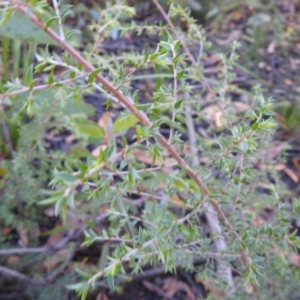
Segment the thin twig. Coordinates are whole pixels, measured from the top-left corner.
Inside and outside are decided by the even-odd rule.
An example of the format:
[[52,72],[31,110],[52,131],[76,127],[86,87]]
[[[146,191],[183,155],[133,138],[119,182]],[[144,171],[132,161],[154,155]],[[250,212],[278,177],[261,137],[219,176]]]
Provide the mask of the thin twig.
[[[206,209],[205,216],[211,230],[214,235],[214,241],[217,252],[221,253],[225,251],[227,247],[225,239],[222,235],[222,229],[220,225],[219,221],[212,206],[206,203],[204,205]],[[200,164],[198,155],[197,150],[197,139],[195,131],[194,123],[190,111],[190,107],[187,105],[185,105],[185,111],[186,121],[188,136],[191,147],[191,154],[193,158],[193,162],[196,166]],[[230,267],[223,263],[220,263],[218,268],[221,278],[226,281],[229,287],[233,287],[234,283]],[[185,98],[188,98],[188,95],[185,95]],[[215,235],[217,234],[221,235],[218,237]]]
[[[174,125],[176,114],[176,110],[175,105],[177,101],[178,88],[177,85],[177,68],[175,62],[173,65],[173,98],[172,117],[172,125],[170,129],[170,133],[168,141],[169,144],[173,143],[172,142],[173,133],[174,129]],[[172,47],[172,51],[173,57],[175,60],[176,54],[176,52],[173,46]]]
[[65,37],[64,34],[62,21],[60,12],[57,0],[52,0],[53,5],[55,10],[56,16],[57,14],[59,28],[60,36],[63,41],[65,41]]
[[64,270],[69,264],[73,257],[74,253],[74,251],[70,251],[70,252],[67,258],[61,266],[44,278],[42,279],[33,279],[17,271],[1,266],[0,267],[0,274],[1,274],[6,277],[12,277],[24,282],[39,286],[41,285],[45,285],[49,283],[54,281]]
[[157,0],[152,0],[153,2],[156,6],[172,30],[175,34],[176,38],[181,42],[183,48],[187,54],[189,58],[194,65],[196,64],[196,60],[195,59],[189,50],[184,40],[180,35],[177,30],[164,10]]
[[77,78],[73,79],[69,79],[58,82],[55,82],[51,84],[45,84],[37,86],[32,87],[32,88],[23,86],[18,90],[7,92],[0,94],[0,101],[2,102],[4,98],[9,97],[10,97],[26,93],[27,92],[34,92],[46,89],[52,87],[69,84],[69,83],[74,82]]

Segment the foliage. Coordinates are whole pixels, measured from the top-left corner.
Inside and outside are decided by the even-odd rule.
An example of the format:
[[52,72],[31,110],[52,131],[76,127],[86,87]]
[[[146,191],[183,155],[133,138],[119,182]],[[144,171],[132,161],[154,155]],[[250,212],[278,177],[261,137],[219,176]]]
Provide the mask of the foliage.
[[[180,20],[187,24],[184,40],[178,30],[162,24],[159,29],[143,24],[127,23],[126,19],[134,15],[134,9],[128,6],[107,4],[106,10],[99,9],[97,20],[92,19],[89,29],[93,41],[85,46],[86,50],[79,54],[66,50],[60,55],[48,47],[40,47],[35,56],[37,61],[28,67],[22,78],[4,82],[1,100],[7,102],[7,108],[1,112],[10,126],[16,126],[18,133],[14,145],[15,153],[10,153],[6,148],[5,175],[3,180],[4,198],[0,211],[2,227],[24,225],[32,229],[40,218],[41,205],[53,205],[64,222],[68,222],[68,212],[73,211],[85,219],[85,240],[82,247],[88,247],[97,242],[103,243],[100,267],[83,262],[77,270],[82,282],[68,286],[85,299],[92,288],[105,281],[112,290],[116,288],[116,279],[123,278],[126,272],[141,273],[146,263],[155,266],[163,264],[166,271],[175,272],[178,266],[195,273],[200,280],[213,279],[218,288],[223,288],[230,299],[245,299],[249,293],[263,299],[292,298],[299,294],[299,275],[286,257],[300,246],[299,238],[290,231],[290,220],[299,209],[299,205],[291,205],[283,200],[286,190],[280,182],[277,173],[259,167],[264,163],[271,168],[275,161],[264,162],[262,151],[270,146],[275,123],[272,116],[272,99],[265,99],[259,87],[254,88],[249,99],[249,109],[240,116],[235,112],[231,93],[241,94],[231,84],[234,78],[233,67],[239,56],[239,43],[232,43],[230,51],[215,52],[204,31],[182,6],[172,4],[168,15],[173,20]],[[156,48],[149,47],[141,53],[129,53],[98,55],[97,50],[106,37],[113,37],[116,31],[119,35],[158,32],[159,38]],[[128,109],[114,121],[107,141],[108,129],[86,119],[93,114],[93,108],[81,100],[84,93],[91,92],[95,87],[104,96],[108,107],[121,103]],[[60,134],[64,131],[72,133],[78,141],[77,150],[66,152],[47,148],[45,133]],[[59,19],[54,10],[45,5],[35,5],[37,1],[26,1],[47,33],[50,25],[58,29]],[[208,52],[219,57],[222,68],[217,78],[207,78],[202,66]],[[132,82],[143,79],[156,79],[150,101],[143,101],[141,93],[133,88]],[[101,229],[95,225],[96,212],[106,204],[111,205],[106,212],[109,226]],[[257,222],[262,211],[271,207],[274,211],[275,222]],[[96,158],[83,149],[90,144],[103,145]],[[218,118],[208,119],[205,108],[213,105],[218,112]],[[76,44],[73,32],[65,36],[65,42],[60,31],[61,47],[66,43]],[[208,124],[207,135],[197,134],[197,127],[202,121]],[[6,7],[3,15],[7,16],[24,5]],[[202,215],[211,228],[209,234],[205,233],[201,222]],[[209,221],[209,214],[217,215],[214,221],[222,231],[217,231]],[[71,10],[70,6],[61,6],[62,20]],[[35,35],[34,31],[29,30],[17,38],[30,40],[30,34]],[[147,163],[139,161],[138,150],[151,160]],[[56,66],[63,66],[66,70],[61,76],[54,73]],[[234,279],[224,271],[233,268],[238,275]],[[134,133],[130,141],[124,134],[133,127]],[[207,261],[199,267],[193,263],[201,257]],[[143,200],[142,212],[134,200],[130,197]],[[194,49],[196,44],[198,50],[189,52],[189,47]],[[84,60],[95,66],[92,70]],[[226,246],[218,248],[220,241]],[[7,18],[7,25],[14,20]],[[44,83],[37,82],[42,76]],[[4,135],[1,144],[6,144]],[[50,181],[46,192],[44,187]],[[105,74],[105,82],[101,74]]]

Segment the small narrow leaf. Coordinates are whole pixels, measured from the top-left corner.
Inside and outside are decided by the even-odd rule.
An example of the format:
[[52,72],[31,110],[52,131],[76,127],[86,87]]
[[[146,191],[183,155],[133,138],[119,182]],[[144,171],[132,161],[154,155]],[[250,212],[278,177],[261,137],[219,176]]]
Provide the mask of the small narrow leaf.
[[135,115],[128,115],[124,117],[124,116],[121,117],[116,120],[113,125],[113,133],[118,132],[126,130],[138,123],[139,120],[138,119]]
[[183,76],[185,71],[183,70],[179,72],[178,73],[176,77],[177,80],[181,79]]

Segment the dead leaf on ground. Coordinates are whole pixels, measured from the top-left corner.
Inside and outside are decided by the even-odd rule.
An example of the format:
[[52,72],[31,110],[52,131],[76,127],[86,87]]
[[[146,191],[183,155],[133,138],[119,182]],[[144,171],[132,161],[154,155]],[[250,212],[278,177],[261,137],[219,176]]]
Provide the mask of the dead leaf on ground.
[[225,297],[225,291],[218,289],[213,279],[206,279],[208,280],[201,279],[197,279],[196,277],[196,281],[201,283],[215,298],[221,298]]
[[287,78],[285,79],[284,80],[284,81],[287,86],[293,86],[294,84],[294,83],[291,79]]
[[101,149],[102,150],[104,151],[110,143],[113,136],[112,130],[113,126],[112,119],[111,121],[111,116],[110,112],[107,111],[100,117],[97,123],[99,126],[100,127],[104,129],[105,134],[103,143],[94,149],[91,154],[95,157],[98,157],[100,153]]
[[22,247],[27,247],[28,245],[28,232],[26,228],[21,224],[17,229],[17,231],[19,235],[22,245]]
[[204,74],[206,75],[219,73],[221,71],[222,67],[223,66],[219,65],[217,66],[206,68],[204,70]]
[[43,247],[50,247],[54,246],[64,238],[64,233],[61,231],[57,232],[56,232],[52,234],[51,234],[47,240],[47,241]]
[[104,129],[105,133],[104,142],[104,144],[108,145],[110,142],[112,135],[112,130],[113,124],[111,119],[111,115],[109,111],[107,111],[100,117],[97,124]]
[[232,30],[232,31],[229,35],[227,39],[223,40],[219,39],[215,39],[218,44],[222,46],[228,45],[232,43],[234,41],[239,39],[241,35],[241,31],[239,30]]
[[202,113],[205,119],[209,121],[213,121],[215,127],[218,128],[222,127],[225,123],[225,121],[223,117],[223,113],[219,106],[217,104],[213,104],[208,106],[202,110]]
[[12,255],[11,257],[10,255],[6,261],[7,264],[12,265],[16,265],[19,261],[20,259],[21,258],[15,255]]
[[[138,149],[133,149],[132,152],[136,157],[137,159],[138,160],[145,163],[146,164],[151,165],[152,163],[152,157],[148,156],[147,155],[145,151]],[[165,157],[165,161],[164,165],[166,166],[175,164],[176,162],[175,160],[169,157]],[[162,163],[157,159],[156,159],[153,165],[153,166],[157,167],[161,167],[162,165]]]
[[298,169],[296,170],[300,170],[300,165],[299,158],[295,157],[293,159],[292,157],[292,162],[295,167],[296,168]]
[[[278,171],[281,171],[285,169],[286,165],[281,163],[275,165],[275,169]],[[274,166],[269,166],[272,167]]]
[[40,267],[41,268],[42,268],[44,272],[48,272],[54,270],[55,268],[69,257],[71,249],[63,249],[59,251],[55,253],[56,254],[52,256],[48,256],[43,262]]
[[76,141],[76,137],[75,136],[71,134],[72,135],[68,135],[65,139],[65,141],[68,143],[72,143],[75,139]]
[[295,172],[291,169],[287,167],[286,166],[283,170],[294,183],[299,183],[299,178]]
[[100,153],[101,149],[103,151],[109,146],[105,144],[106,145],[101,145],[95,148],[91,153],[94,157],[98,157]]
[[273,166],[274,165],[261,165],[260,168],[269,169],[275,169],[275,170],[284,172],[294,183],[299,183],[299,178],[296,172],[289,168],[284,164],[282,163],[280,163]]
[[278,157],[282,152],[285,146],[284,142],[279,144],[271,145],[271,147],[269,147],[263,150],[261,156],[265,158],[264,159],[266,162],[271,161]]
[[109,299],[105,292],[103,291],[102,291],[98,293],[95,300],[109,300]]
[[299,268],[300,268],[300,255],[295,253],[293,253],[289,255],[288,259],[291,264]]
[[6,227],[1,230],[1,235],[5,235],[10,233],[13,229],[12,227]]
[[220,62],[221,60],[220,61],[220,56],[216,54],[214,54],[207,56],[204,60],[204,64],[207,65],[213,65]]
[[266,223],[266,221],[260,216],[254,216],[252,219],[252,224],[256,227],[260,227]]
[[234,109],[236,114],[238,115],[250,110],[250,105],[246,103],[238,101],[234,101],[233,100],[232,105]]
[[166,293],[169,297],[173,297],[178,291],[184,291],[186,294],[186,298],[184,299],[191,300],[196,300],[196,298],[189,286],[184,282],[180,281],[173,277],[169,277],[164,280],[164,284],[163,285],[162,290],[166,292]]
[[236,10],[234,11],[228,15],[228,19],[234,21],[240,21],[244,16],[244,12],[243,12],[240,10]]
[[254,289],[252,285],[248,283],[245,285],[245,292],[250,295],[254,293],[255,290]]
[[276,48],[276,44],[277,45],[276,41],[272,41],[268,46],[267,49],[267,53],[271,54],[272,52],[273,54]]

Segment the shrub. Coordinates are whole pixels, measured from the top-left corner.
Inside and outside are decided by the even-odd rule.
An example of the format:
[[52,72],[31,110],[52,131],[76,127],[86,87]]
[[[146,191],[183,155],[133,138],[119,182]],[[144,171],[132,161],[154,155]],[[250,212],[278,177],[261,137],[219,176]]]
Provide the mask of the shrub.
[[[35,62],[22,75],[22,83],[17,79],[3,84],[2,103],[7,102],[10,109],[3,111],[12,126],[18,124],[18,138],[12,158],[6,162],[8,188],[1,211],[5,225],[14,223],[19,212],[13,211],[25,205],[24,221],[32,214],[38,218],[39,214],[30,210],[38,204],[55,206],[55,212],[65,223],[69,221],[68,215],[72,210],[84,220],[85,240],[82,246],[87,247],[94,243],[103,243],[100,265],[83,264],[76,269],[83,279],[70,287],[78,292],[83,299],[101,281],[106,280],[110,288],[116,289],[115,280],[128,272],[140,273],[147,264],[154,266],[163,265],[166,271],[175,272],[178,266],[195,273],[198,280],[204,284],[210,279],[232,299],[244,299],[248,294],[257,295],[262,299],[272,298],[279,294],[287,298],[295,297],[300,292],[298,287],[299,275],[286,259],[300,244],[294,232],[290,232],[290,220],[299,210],[299,201],[295,199],[292,206],[281,198],[286,192],[272,168],[274,161],[266,161],[263,151],[272,145],[272,131],[276,125],[272,118],[272,100],[262,97],[259,87],[255,87],[245,104],[247,109],[238,115],[235,102],[242,102],[240,91],[233,86],[234,72],[233,65],[238,60],[239,44],[235,42],[221,53],[215,52],[212,44],[207,41],[205,32],[183,7],[172,3],[168,15],[155,0],[154,4],[160,9],[167,23],[159,26],[125,22],[134,16],[134,9],[125,5],[108,5],[106,10],[93,11],[95,18],[89,25],[91,41],[86,44],[84,51],[78,52],[78,32],[63,33],[61,23],[73,10],[67,5],[60,7],[60,14],[41,2],[28,1],[27,6],[18,2],[4,8],[2,26],[10,26],[14,21],[25,30],[29,19],[39,28],[24,38],[28,39],[47,34],[53,41],[53,47],[39,47]],[[145,51],[100,55],[96,52],[104,38],[126,33],[138,39],[139,34],[157,35],[159,39],[156,48],[146,47]],[[51,131],[53,135],[67,129],[78,141],[77,147],[66,153],[47,149],[44,133]],[[106,100],[102,107],[122,107],[122,111],[116,118],[102,111],[98,124],[86,119],[94,110],[80,99],[88,92],[93,93],[96,98],[100,95]],[[207,76],[203,65],[209,55],[215,57],[221,67],[217,76]],[[137,80],[151,84],[150,96],[134,87]],[[97,224],[97,212],[106,208],[107,226]],[[97,154],[91,155],[84,147],[91,145],[101,145]],[[51,189],[42,191],[47,197],[41,201],[40,191],[49,178]],[[184,27],[184,34],[171,24],[173,20],[180,20]],[[272,210],[273,219],[269,222],[263,219],[262,212]],[[56,66],[64,67],[63,75],[55,75]],[[26,19],[12,19],[22,13]],[[57,45],[64,50],[60,55],[57,51]],[[47,174],[49,169],[54,170],[53,175]],[[12,189],[15,181],[19,187]],[[205,230],[204,222],[210,230]]]

